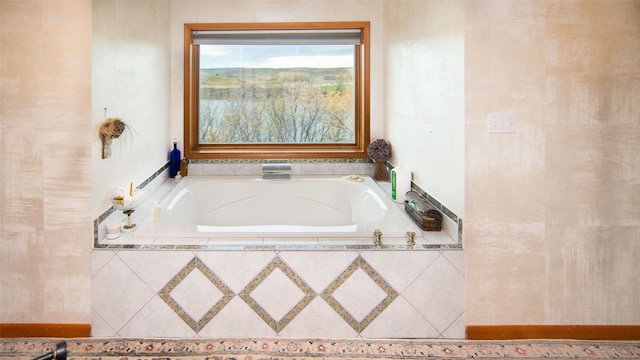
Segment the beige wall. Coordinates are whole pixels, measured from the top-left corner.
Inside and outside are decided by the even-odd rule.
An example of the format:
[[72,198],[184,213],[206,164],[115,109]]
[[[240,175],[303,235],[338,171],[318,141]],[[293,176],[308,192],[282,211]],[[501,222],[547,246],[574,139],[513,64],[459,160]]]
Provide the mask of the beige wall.
[[[466,211],[464,240],[467,258],[467,324],[640,324],[640,192],[640,13],[640,1],[466,1],[465,62],[466,84]],[[487,134],[487,115],[491,112],[511,112],[517,114],[517,133],[509,135]]]
[[90,323],[90,254],[92,246],[90,135],[91,73],[91,4],[87,1],[55,1],[2,0],[0,5],[0,83],[2,100],[0,104],[0,150],[1,154],[0,207],[0,322]]
[[[640,285],[635,281],[640,275],[640,158],[639,77],[640,1],[484,1],[464,1],[465,43],[465,248],[467,256],[467,324],[640,324]],[[91,314],[89,259],[92,242],[92,166],[95,110],[91,104],[91,1],[52,1],[4,0],[0,2],[1,165],[0,322],[56,322],[89,323]],[[298,1],[249,2],[217,3],[238,16],[245,8],[259,21],[286,21],[289,7],[302,14],[322,2]],[[491,135],[486,132],[486,114],[492,112],[514,112],[519,120],[516,135]],[[351,20],[367,1],[353,1],[342,16]],[[171,100],[171,135],[179,131],[175,100]],[[172,2],[172,21],[192,17],[176,7],[180,1]],[[402,133],[390,117],[384,120],[396,138]],[[171,75],[172,98],[182,79]],[[373,96],[376,100],[383,96],[381,79]],[[371,15],[381,22],[382,8],[374,8]],[[264,12],[275,9],[282,13],[269,18]],[[383,59],[378,59],[378,72],[382,75]],[[307,18],[316,21],[323,13]]]

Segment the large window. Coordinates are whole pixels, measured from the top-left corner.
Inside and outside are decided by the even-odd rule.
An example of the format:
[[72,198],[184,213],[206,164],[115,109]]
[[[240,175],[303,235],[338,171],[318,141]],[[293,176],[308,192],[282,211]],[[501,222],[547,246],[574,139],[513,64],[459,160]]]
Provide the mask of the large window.
[[287,158],[366,157],[366,146],[369,141],[369,24],[365,22],[332,23],[319,23],[185,24],[185,156],[189,158]]

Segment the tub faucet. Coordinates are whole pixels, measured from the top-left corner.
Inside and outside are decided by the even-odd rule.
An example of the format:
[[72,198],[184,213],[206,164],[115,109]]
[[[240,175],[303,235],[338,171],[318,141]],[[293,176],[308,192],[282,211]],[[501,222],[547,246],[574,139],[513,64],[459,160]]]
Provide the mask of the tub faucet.
[[382,245],[382,231],[378,229],[375,229],[373,233],[374,243],[375,246],[377,247],[381,247]]
[[291,163],[262,163],[262,179],[290,179],[291,171]]

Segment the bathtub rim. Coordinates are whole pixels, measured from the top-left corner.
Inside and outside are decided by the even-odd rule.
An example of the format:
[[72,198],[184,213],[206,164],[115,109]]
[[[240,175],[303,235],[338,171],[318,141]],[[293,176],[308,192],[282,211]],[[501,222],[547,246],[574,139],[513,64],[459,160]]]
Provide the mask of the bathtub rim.
[[[341,239],[345,242],[366,238],[371,240],[375,230],[381,230],[384,238],[398,238],[405,239],[407,231],[414,231],[416,240],[423,236],[423,232],[404,211],[402,205],[391,200],[385,192],[371,177],[362,176],[363,181],[350,181],[344,176],[323,176],[299,176],[293,177],[289,180],[264,180],[259,177],[251,176],[207,176],[189,177],[180,179],[172,190],[161,200],[162,212],[172,202],[174,198],[190,186],[196,186],[210,181],[222,185],[226,182],[237,183],[257,183],[261,184],[273,182],[279,185],[292,182],[301,183],[328,180],[333,183],[362,186],[373,191],[387,209],[388,214],[383,218],[371,223],[355,224],[363,227],[354,231],[347,228],[353,228],[354,224],[345,226],[308,226],[280,225],[246,226],[246,232],[237,232],[242,227],[224,226],[209,226],[201,224],[185,223],[155,223],[150,221],[150,216],[145,216],[133,233],[133,237],[176,238],[213,238],[215,243],[219,239],[247,239],[260,238],[270,243],[276,239],[303,239],[307,241],[311,239],[320,239],[324,242]],[[214,228],[213,231],[200,231],[199,228]],[[287,228],[287,231],[278,231],[278,228]]]
[[[123,232],[119,238],[111,240],[97,235],[94,244],[94,249],[191,250],[314,250],[322,251],[345,250],[371,250],[375,249],[388,250],[463,250],[462,243],[453,238],[444,231],[436,232],[423,232],[415,225],[412,229],[424,235],[416,237],[416,245],[408,245],[405,236],[390,237],[383,234],[383,245],[374,245],[372,236],[362,237],[352,237],[348,244],[333,238],[292,236],[284,242],[274,239],[265,240],[259,237],[236,234],[231,236],[218,237],[214,241],[207,237],[189,238],[181,238],[179,244],[172,240],[172,236],[149,238],[134,237],[135,232]],[[161,201],[182,181],[169,178],[163,181],[154,190],[148,193],[146,198],[140,207],[137,222],[140,223],[148,218],[148,212],[154,201]],[[196,175],[187,177],[207,178],[219,180],[230,180],[255,179],[260,178],[255,176],[243,176],[227,175],[223,176],[209,175]],[[308,178],[345,178],[345,175],[304,175],[295,177]],[[386,195],[384,185],[391,186],[386,182],[379,182],[371,179],[376,189]],[[110,219],[105,219],[96,226],[104,226]],[[392,203],[401,209],[404,204]],[[143,210],[146,205],[147,211]]]

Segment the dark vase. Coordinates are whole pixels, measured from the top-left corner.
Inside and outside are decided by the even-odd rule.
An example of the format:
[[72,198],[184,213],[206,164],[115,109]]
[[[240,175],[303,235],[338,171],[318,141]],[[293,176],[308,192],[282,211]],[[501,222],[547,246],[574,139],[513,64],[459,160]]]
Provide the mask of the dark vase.
[[181,153],[179,149],[177,149],[177,143],[173,142],[173,149],[170,153],[169,173],[169,177],[171,178],[175,178],[180,171],[181,155]]
[[375,168],[374,179],[377,180],[388,180],[388,174],[386,166],[384,162],[375,162]]

